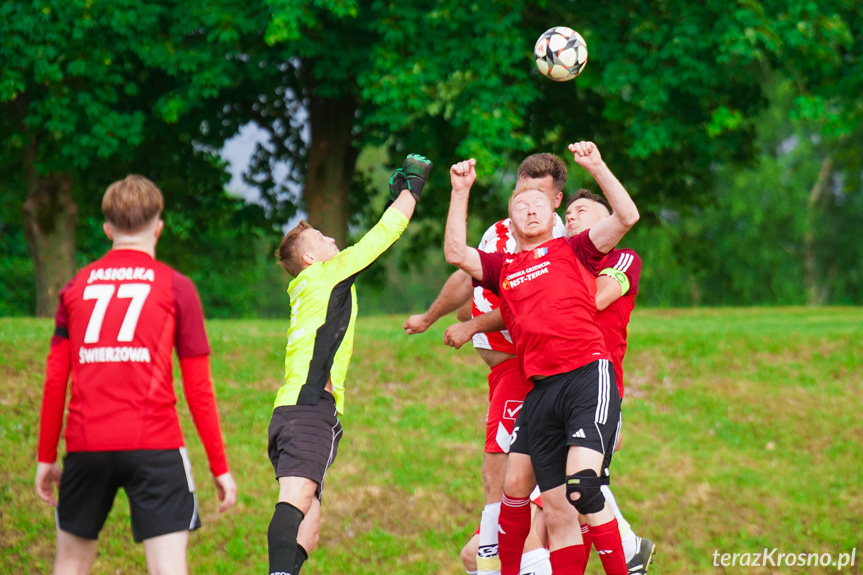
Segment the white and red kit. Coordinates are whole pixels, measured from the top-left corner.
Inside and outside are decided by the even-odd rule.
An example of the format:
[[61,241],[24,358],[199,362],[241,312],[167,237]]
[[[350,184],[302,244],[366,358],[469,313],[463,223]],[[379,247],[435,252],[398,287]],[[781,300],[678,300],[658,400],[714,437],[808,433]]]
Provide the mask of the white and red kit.
[[118,249],[109,251],[104,257],[85,267],[61,290],[48,360],[41,415],[38,460],[47,464],[56,461],[68,383],[71,374],[71,389],[65,433],[67,452],[82,452],[175,449],[185,446],[175,407],[176,401],[172,380],[172,350],[176,348],[182,372],[185,396],[208,457],[211,472],[215,475],[226,473],[228,468],[210,375],[208,344],[199,297],[192,281],[144,252]]
[[611,356],[620,397],[623,398],[624,393],[623,362],[627,347],[627,329],[631,313],[635,306],[635,299],[637,294],[642,264],[641,259],[636,252],[630,249],[613,249],[607,255],[600,265],[601,269],[598,275],[607,275],[617,280],[624,291],[623,295],[603,310],[598,312],[598,323],[603,334],[606,345]]

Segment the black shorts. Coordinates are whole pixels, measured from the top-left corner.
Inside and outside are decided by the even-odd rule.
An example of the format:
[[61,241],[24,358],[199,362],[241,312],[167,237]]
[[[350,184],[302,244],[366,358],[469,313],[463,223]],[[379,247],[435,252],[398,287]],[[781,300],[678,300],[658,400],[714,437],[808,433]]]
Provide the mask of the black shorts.
[[305,477],[317,483],[316,498],[321,499],[324,477],[327,470],[336,458],[338,446],[342,433],[342,427],[338,418],[333,395],[325,391],[315,405],[301,405],[279,406],[274,409],[269,428],[268,453],[277,477]]
[[58,527],[62,530],[85,539],[96,540],[112,506],[118,489],[123,488],[129,499],[133,537],[136,542],[175,532],[198,529],[201,525],[191,468],[185,448],[166,450],[142,450],[95,452],[75,452],[65,455],[60,485],[57,512]]
[[528,394],[515,424],[510,452],[530,455],[536,479],[541,491],[546,491],[565,483],[568,446],[582,446],[604,454],[602,473],[606,478],[620,427],[620,400],[611,363],[606,360],[597,360],[573,371],[534,381],[534,387]]

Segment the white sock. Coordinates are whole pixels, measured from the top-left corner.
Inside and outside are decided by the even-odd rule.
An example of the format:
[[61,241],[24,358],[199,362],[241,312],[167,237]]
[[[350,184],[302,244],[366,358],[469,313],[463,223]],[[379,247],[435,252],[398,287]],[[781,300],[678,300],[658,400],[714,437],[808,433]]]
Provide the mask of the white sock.
[[629,563],[632,559],[636,552],[638,536],[630,529],[626,535],[622,535],[621,539],[626,561]]
[[533,574],[534,575],[552,575],[549,551],[544,548],[538,548],[527,552],[522,555],[520,574],[525,575]]
[[467,575],[477,575],[477,571],[466,571]]
[[500,510],[500,502],[486,505],[483,511],[480,525],[479,542],[477,558],[477,575],[499,575],[500,571],[500,562],[498,552],[498,525]]
[[618,523],[619,530],[621,535],[621,539],[627,563],[632,559],[636,551],[637,537],[631,528],[631,525],[624,519],[616,502],[615,498],[610,489],[607,485],[602,485],[601,490]]

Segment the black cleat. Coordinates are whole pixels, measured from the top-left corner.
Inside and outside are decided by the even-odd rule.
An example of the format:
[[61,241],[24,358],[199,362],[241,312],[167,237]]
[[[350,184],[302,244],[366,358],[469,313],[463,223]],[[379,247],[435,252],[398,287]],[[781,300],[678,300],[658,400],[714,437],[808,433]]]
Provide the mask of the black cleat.
[[638,536],[636,546],[636,551],[634,555],[627,565],[629,575],[643,575],[647,573],[650,565],[653,561],[656,550],[656,545],[651,541]]

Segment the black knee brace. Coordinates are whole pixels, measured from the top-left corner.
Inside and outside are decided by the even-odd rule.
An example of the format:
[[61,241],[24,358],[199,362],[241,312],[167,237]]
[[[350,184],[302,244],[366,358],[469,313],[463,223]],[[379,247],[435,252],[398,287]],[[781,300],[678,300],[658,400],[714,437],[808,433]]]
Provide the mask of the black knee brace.
[[[567,498],[572,505],[583,515],[596,513],[602,510],[605,503],[605,499],[600,488],[602,484],[602,479],[598,477],[595,471],[590,469],[586,469],[566,477],[566,488]],[[578,493],[580,496],[576,501],[571,498],[574,493]]]

